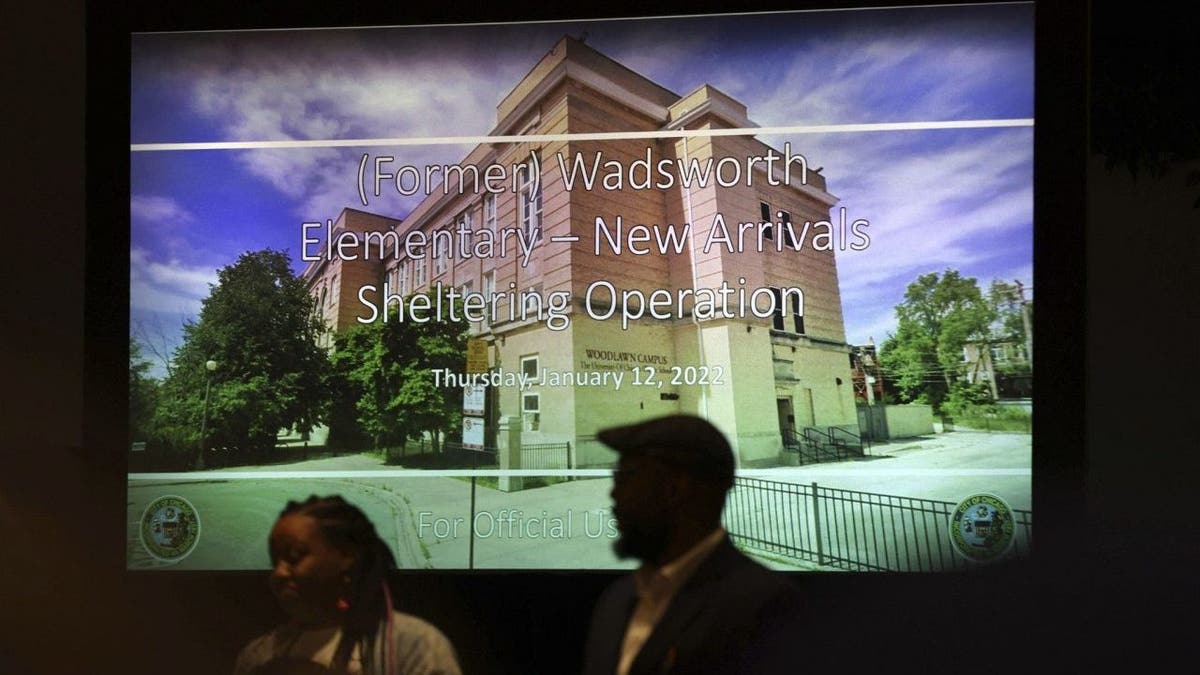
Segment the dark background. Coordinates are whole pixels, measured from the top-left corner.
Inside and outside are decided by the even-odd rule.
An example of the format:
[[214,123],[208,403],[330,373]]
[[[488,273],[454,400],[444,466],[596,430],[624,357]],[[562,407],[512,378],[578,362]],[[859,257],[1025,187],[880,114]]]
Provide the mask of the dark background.
[[[1035,234],[1037,393],[1034,488],[1038,522],[1037,556],[1031,565],[964,576],[802,575],[809,625],[796,639],[797,673],[824,667],[853,672],[1152,667],[1191,639],[1200,549],[1191,499],[1197,442],[1188,428],[1196,406],[1195,261],[1200,181],[1188,183],[1199,164],[1196,25],[1180,11],[1142,4],[1038,2]],[[124,571],[124,457],[128,258],[128,30],[548,18],[552,10],[496,5],[466,17],[441,7],[365,10],[251,2],[207,2],[183,9],[168,3],[92,4],[45,0],[0,10],[4,72],[5,230],[0,332],[4,393],[0,412],[0,673],[226,673],[242,644],[280,621],[260,573],[128,574]],[[403,574],[394,579],[402,606],[437,623],[455,641],[468,673],[555,673],[576,671],[592,604],[611,574],[436,574]],[[554,19],[630,15],[641,12],[609,4],[557,11]],[[707,10],[694,3],[655,14]]]

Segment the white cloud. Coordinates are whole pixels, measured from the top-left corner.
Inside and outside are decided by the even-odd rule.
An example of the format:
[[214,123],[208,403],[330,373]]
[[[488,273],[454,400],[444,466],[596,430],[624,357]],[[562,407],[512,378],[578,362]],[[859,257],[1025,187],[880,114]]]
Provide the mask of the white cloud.
[[[453,136],[486,134],[495,125],[495,105],[520,74],[501,79],[484,69],[475,69],[428,54],[404,58],[396,52],[375,56],[364,50],[337,51],[334,62],[330,53],[285,51],[251,47],[234,53],[210,52],[208,65],[201,69],[192,88],[194,110],[220,124],[226,140],[255,141],[262,140]],[[358,162],[364,150],[376,157],[389,151],[374,149],[276,149],[239,152],[239,160],[249,171],[295,202],[295,216],[306,220],[332,218],[345,206],[361,207],[356,182]],[[393,150],[398,165],[454,164],[470,149],[452,146],[419,146]],[[397,213],[396,208],[410,209],[416,200],[385,199],[368,207],[384,213]]]
[[1034,75],[1013,66],[1030,62],[1011,41],[987,41],[977,34],[956,43],[952,33],[940,33],[933,27],[928,31],[859,33],[855,32],[813,43],[780,58],[787,59],[780,70],[748,75],[742,68],[730,66],[713,74],[713,84],[727,83],[728,91],[749,106],[752,118],[763,125],[831,124],[959,119],[979,101],[976,93],[993,87],[998,76],[1026,86],[1031,93]]
[[217,283],[217,271],[209,267],[186,266],[176,261],[165,263],[152,260],[149,252],[144,249],[133,248],[130,252],[130,312],[157,312],[187,316],[199,315],[202,300],[209,295],[209,285]]
[[[910,152],[911,138],[898,133],[812,138],[807,143],[824,154],[831,191],[840,196],[849,219],[864,218],[870,221],[871,246],[866,250],[839,252],[837,263],[848,338],[862,342],[870,334],[879,340],[895,327],[894,306],[901,301],[904,290],[918,275],[952,268],[978,278],[983,288],[995,277],[1010,278],[1006,256],[1031,252],[1032,194],[1032,130],[1018,130],[982,131],[960,136],[955,143]],[[1028,271],[1032,262],[1020,264]]]
[[187,253],[189,248],[189,231],[197,222],[195,215],[172,198],[156,195],[132,194],[130,200],[131,228],[132,244],[137,247],[177,254]]
[[194,216],[173,199],[168,197],[135,194],[131,196],[130,203],[131,219],[136,222],[141,221],[164,227],[176,227],[191,224],[194,220]]

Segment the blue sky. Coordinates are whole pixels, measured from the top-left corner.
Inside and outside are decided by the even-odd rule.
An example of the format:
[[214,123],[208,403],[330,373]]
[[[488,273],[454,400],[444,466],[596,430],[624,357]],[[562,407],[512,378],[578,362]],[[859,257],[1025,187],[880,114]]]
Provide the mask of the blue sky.
[[[496,122],[496,104],[560,37],[587,33],[587,44],[682,96],[707,82],[746,104],[751,119],[762,126],[1033,118],[1033,6],[1006,5],[453,27],[134,35],[132,54],[131,143],[148,143],[484,135]],[[788,141],[828,178],[828,188],[852,218],[870,219],[871,246],[865,251],[839,253],[837,262],[847,336],[851,343],[881,342],[895,326],[894,309],[909,282],[924,273],[956,268],[987,286],[994,277],[1032,286],[1032,127],[759,136],[777,149]],[[299,272],[300,223],[335,218],[344,206],[359,206],[354,176],[362,148],[131,152],[131,332],[174,346],[184,321],[195,316],[219,267],[232,263],[242,251],[269,247],[290,250]],[[434,145],[370,150],[413,165],[458,163],[471,146]],[[402,218],[416,203],[396,196],[374,200],[366,210]]]

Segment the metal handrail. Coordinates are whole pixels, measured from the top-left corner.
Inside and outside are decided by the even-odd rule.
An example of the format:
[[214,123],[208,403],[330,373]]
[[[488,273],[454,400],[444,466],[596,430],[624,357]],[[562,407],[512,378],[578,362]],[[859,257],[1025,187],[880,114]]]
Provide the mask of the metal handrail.
[[819,445],[814,445],[811,440],[798,433],[792,428],[781,429],[783,437],[785,450],[796,451],[800,465],[824,462],[829,460],[821,458]]
[[829,426],[828,431],[829,435],[835,444],[841,444],[848,449],[853,449],[858,456],[864,456],[864,447],[863,440],[860,436],[841,426]]

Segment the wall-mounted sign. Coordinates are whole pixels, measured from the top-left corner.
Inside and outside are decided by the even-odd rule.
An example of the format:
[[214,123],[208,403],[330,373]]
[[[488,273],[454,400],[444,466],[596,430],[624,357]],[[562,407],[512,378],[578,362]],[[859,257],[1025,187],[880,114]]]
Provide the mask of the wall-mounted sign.
[[483,339],[474,338],[467,341],[467,351],[466,370],[467,374],[486,373],[488,370],[488,363],[487,344]]

